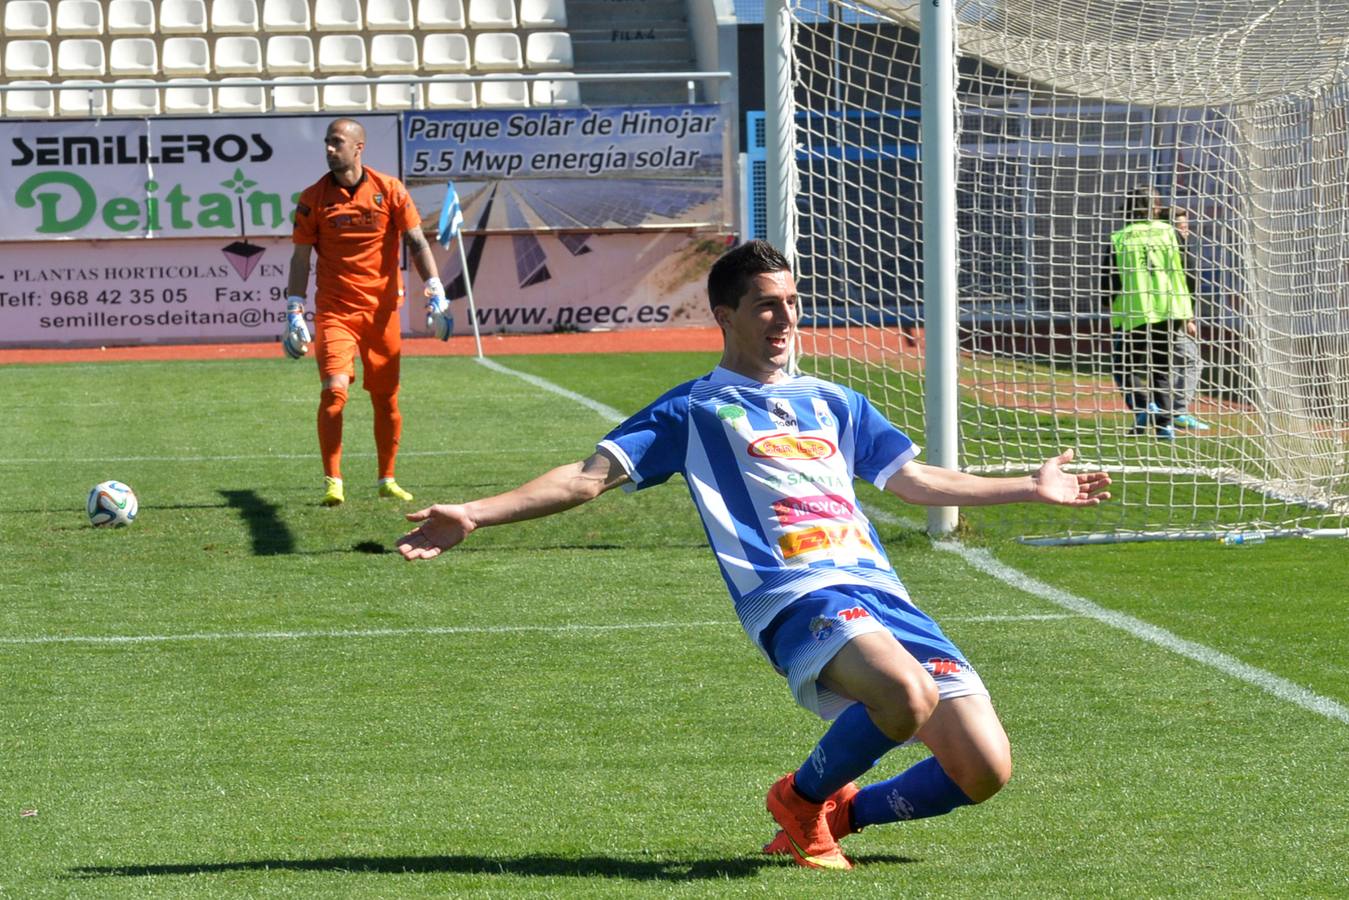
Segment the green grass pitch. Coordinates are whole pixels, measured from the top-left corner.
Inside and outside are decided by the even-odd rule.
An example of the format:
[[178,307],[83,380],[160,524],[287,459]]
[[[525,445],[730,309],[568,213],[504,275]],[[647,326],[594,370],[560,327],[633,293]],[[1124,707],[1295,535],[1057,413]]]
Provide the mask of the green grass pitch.
[[[617,492],[562,516],[476,533],[464,547],[433,563],[406,564],[391,550],[410,508],[506,489],[548,467],[585,456],[611,424],[581,404],[460,357],[405,360],[400,482],[418,496],[410,505],[376,499],[369,407],[358,389],[346,409],[346,506],[324,510],[313,422],[318,384],[311,361],[132,363],[0,367],[0,896],[329,897],[510,896],[1349,897],[1349,724],[984,575],[903,523],[923,514],[866,486],[859,489],[906,584],[981,669],[1012,738],[1016,775],[989,804],[928,821],[871,829],[844,842],[858,869],[845,875],[807,871],[757,853],[773,831],[762,800],[769,783],[801,762],[821,731],[740,632],[682,483],[626,496]],[[994,516],[970,513],[976,543],[1037,581],[1196,642],[1339,705],[1349,706],[1349,558],[1343,541],[1274,541],[1243,549],[1191,543],[1038,549],[1008,542]],[[716,361],[708,354],[502,358],[502,363],[627,413]],[[129,530],[91,529],[82,510],[87,488],[109,477],[129,482],[141,496],[141,516]],[[890,774],[920,757],[907,749],[887,756],[875,774]]]

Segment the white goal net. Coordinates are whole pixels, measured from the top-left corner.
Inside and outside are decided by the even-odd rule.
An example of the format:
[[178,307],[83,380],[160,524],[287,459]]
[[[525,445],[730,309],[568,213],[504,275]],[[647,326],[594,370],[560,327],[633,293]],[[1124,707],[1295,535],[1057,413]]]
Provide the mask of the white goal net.
[[[1349,514],[1349,3],[1327,0],[966,0],[955,5],[960,459],[963,469],[984,473],[1026,472],[1064,447],[1075,447],[1079,462],[1113,472],[1116,502],[1066,518],[1041,507],[1017,507],[1021,533],[1079,540],[1217,536],[1238,529],[1303,535],[1343,529]],[[805,318],[804,367],[863,389],[910,435],[923,435],[923,349],[918,1],[790,0],[795,111],[797,251]],[[1125,225],[1127,198],[1151,189],[1177,227],[1195,310],[1194,354],[1170,379],[1177,420],[1173,439],[1130,387],[1110,323],[1110,235]]]

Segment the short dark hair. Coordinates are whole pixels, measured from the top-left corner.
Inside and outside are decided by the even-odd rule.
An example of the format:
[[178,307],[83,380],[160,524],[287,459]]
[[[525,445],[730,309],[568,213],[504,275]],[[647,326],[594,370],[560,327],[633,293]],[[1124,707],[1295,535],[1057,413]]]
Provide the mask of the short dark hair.
[[791,270],[790,264],[783,254],[765,240],[750,240],[723,254],[713,265],[708,277],[707,288],[710,306],[714,309],[719,306],[737,308],[741,297],[746,293],[753,278],[759,275]]
[[1168,219],[1173,222],[1180,218],[1191,218],[1189,210],[1184,207],[1178,206],[1168,207],[1167,214]]
[[1161,198],[1159,192],[1149,186],[1139,186],[1129,191],[1126,207],[1126,215],[1132,219],[1146,218],[1150,219],[1157,218],[1161,210]]

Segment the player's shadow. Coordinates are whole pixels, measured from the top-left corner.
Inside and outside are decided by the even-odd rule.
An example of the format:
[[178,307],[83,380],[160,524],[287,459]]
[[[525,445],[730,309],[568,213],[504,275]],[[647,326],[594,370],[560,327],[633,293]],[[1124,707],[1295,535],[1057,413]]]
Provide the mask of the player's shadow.
[[[468,875],[559,876],[582,878],[618,878],[642,882],[687,882],[749,878],[766,868],[791,866],[785,857],[754,856],[711,859],[634,860],[601,856],[577,857],[540,854],[511,857],[495,857],[464,855],[410,856],[348,856],[307,859],[266,859],[211,863],[179,863],[115,866],[85,866],[68,869],[68,877],[83,879],[205,875],[244,871],[322,871],[391,874],[451,873]],[[914,858],[890,855],[871,855],[853,859],[864,864],[903,864],[917,862]]]
[[261,556],[289,554],[295,552],[295,536],[279,515],[280,507],[261,498],[254,490],[219,490],[221,495],[230,507],[238,510],[248,528],[254,555]]

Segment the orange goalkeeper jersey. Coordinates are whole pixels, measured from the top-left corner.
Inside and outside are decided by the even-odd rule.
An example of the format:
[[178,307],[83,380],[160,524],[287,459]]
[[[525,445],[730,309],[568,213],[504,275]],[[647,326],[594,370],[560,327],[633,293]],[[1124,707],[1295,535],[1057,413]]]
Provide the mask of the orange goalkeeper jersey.
[[347,189],[327,173],[299,196],[292,238],[294,244],[315,246],[317,255],[315,310],[319,312],[347,312],[373,309],[390,304],[396,308],[401,302],[400,239],[403,233],[420,227],[420,217],[403,184],[398,179],[363,166],[362,178],[354,188]]

